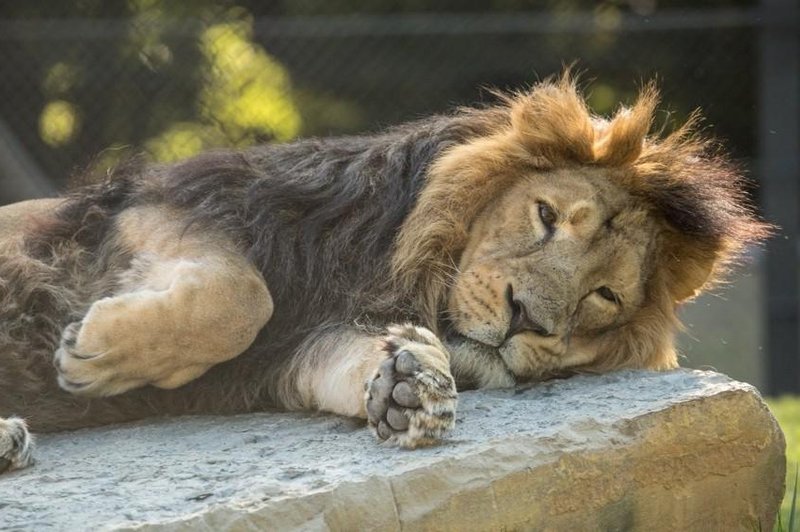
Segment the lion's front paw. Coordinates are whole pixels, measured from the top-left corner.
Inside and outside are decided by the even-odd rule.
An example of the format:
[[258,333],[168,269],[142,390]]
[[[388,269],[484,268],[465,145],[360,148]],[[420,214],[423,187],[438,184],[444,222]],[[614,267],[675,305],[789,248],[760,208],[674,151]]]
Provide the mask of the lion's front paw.
[[441,439],[446,431],[454,427],[457,394],[454,380],[450,373],[447,355],[438,339],[427,329],[409,326],[391,327],[383,345],[389,356],[367,385],[366,402],[369,423],[380,439],[410,448],[433,443]]
[[24,421],[18,418],[12,418],[6,419],[0,418],[0,473],[26,467],[33,463],[33,443]]

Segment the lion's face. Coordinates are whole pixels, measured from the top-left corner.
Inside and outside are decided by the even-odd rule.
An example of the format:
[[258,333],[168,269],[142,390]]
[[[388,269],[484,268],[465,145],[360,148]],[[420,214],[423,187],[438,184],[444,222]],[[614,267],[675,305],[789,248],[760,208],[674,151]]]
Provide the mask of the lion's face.
[[481,215],[472,228],[449,298],[449,313],[456,331],[471,339],[496,348],[506,365],[516,377],[535,378],[557,370],[591,364],[607,342],[603,341],[634,316],[646,302],[646,283],[650,271],[657,226],[642,204],[608,179],[606,170],[583,167],[536,173],[524,177]]

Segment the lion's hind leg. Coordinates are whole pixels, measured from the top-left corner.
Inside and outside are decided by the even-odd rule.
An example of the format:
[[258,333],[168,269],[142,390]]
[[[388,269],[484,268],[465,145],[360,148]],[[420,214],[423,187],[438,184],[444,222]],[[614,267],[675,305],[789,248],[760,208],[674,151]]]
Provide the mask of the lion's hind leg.
[[200,376],[214,365],[235,357],[247,348],[271,315],[272,303],[264,282],[260,275],[241,258],[208,257],[194,260],[180,260],[159,264],[161,272],[157,286],[145,284],[141,289],[96,301],[82,320],[68,325],[63,332],[60,347],[55,354],[60,386],[65,390],[84,395],[109,396],[149,384],[163,388],[176,388]]
[[152,207],[127,213],[120,225],[120,240],[135,254],[130,269],[124,272],[122,286],[115,295],[94,301],[82,320],[70,324],[64,330],[54,359],[62,389],[81,395],[110,396],[149,384],[162,388],[175,388],[195,379],[217,364],[232,359],[246,350],[272,315],[273,303],[264,279],[249,261],[221,236],[206,232],[186,233],[178,215]]
[[33,441],[23,420],[18,418],[13,417],[8,419],[0,418],[0,473],[24,468],[33,464]]

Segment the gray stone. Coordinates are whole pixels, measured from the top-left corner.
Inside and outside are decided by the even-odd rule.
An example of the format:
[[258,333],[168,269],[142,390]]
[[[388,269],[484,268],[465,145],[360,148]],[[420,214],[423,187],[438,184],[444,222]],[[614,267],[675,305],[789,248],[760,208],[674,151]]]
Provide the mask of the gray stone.
[[0,476],[0,530],[180,529],[185,530],[263,529],[508,530],[770,530],[783,492],[785,463],[783,435],[755,389],[716,373],[681,370],[667,373],[629,372],[556,381],[516,390],[462,393],[457,427],[448,440],[439,446],[409,451],[379,445],[360,422],[329,416],[273,413],[228,417],[197,417],[162,420],[38,437],[38,463],[31,469]]

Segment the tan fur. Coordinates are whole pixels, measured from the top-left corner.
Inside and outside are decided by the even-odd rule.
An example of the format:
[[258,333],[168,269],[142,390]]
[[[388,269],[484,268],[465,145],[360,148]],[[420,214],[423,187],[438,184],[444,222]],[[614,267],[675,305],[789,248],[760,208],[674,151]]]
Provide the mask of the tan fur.
[[283,401],[286,406],[293,409],[317,409],[349,416],[366,417],[365,405],[363,395],[365,385],[381,363],[386,359],[386,355],[379,347],[379,337],[351,330],[337,330],[322,335],[304,343],[299,350],[303,355],[296,358],[281,382]]
[[658,96],[655,85],[651,83],[646,86],[632,108],[621,108],[610,122],[595,120],[596,126],[596,137],[593,148],[593,156],[596,163],[604,166],[617,167],[626,165],[635,161],[640,157],[643,147],[643,142],[651,127],[653,119],[653,114],[658,101]]
[[128,209],[118,220],[119,243],[134,255],[132,266],[124,274],[117,295],[96,301],[81,322],[73,323],[65,331],[55,359],[61,370],[59,378],[62,387],[76,393],[98,396],[113,395],[148,384],[163,388],[175,388],[197,378],[214,365],[234,357],[246,349],[272,314],[272,301],[263,279],[255,269],[222,238],[205,233],[201,235],[184,232],[179,214],[152,207]]

